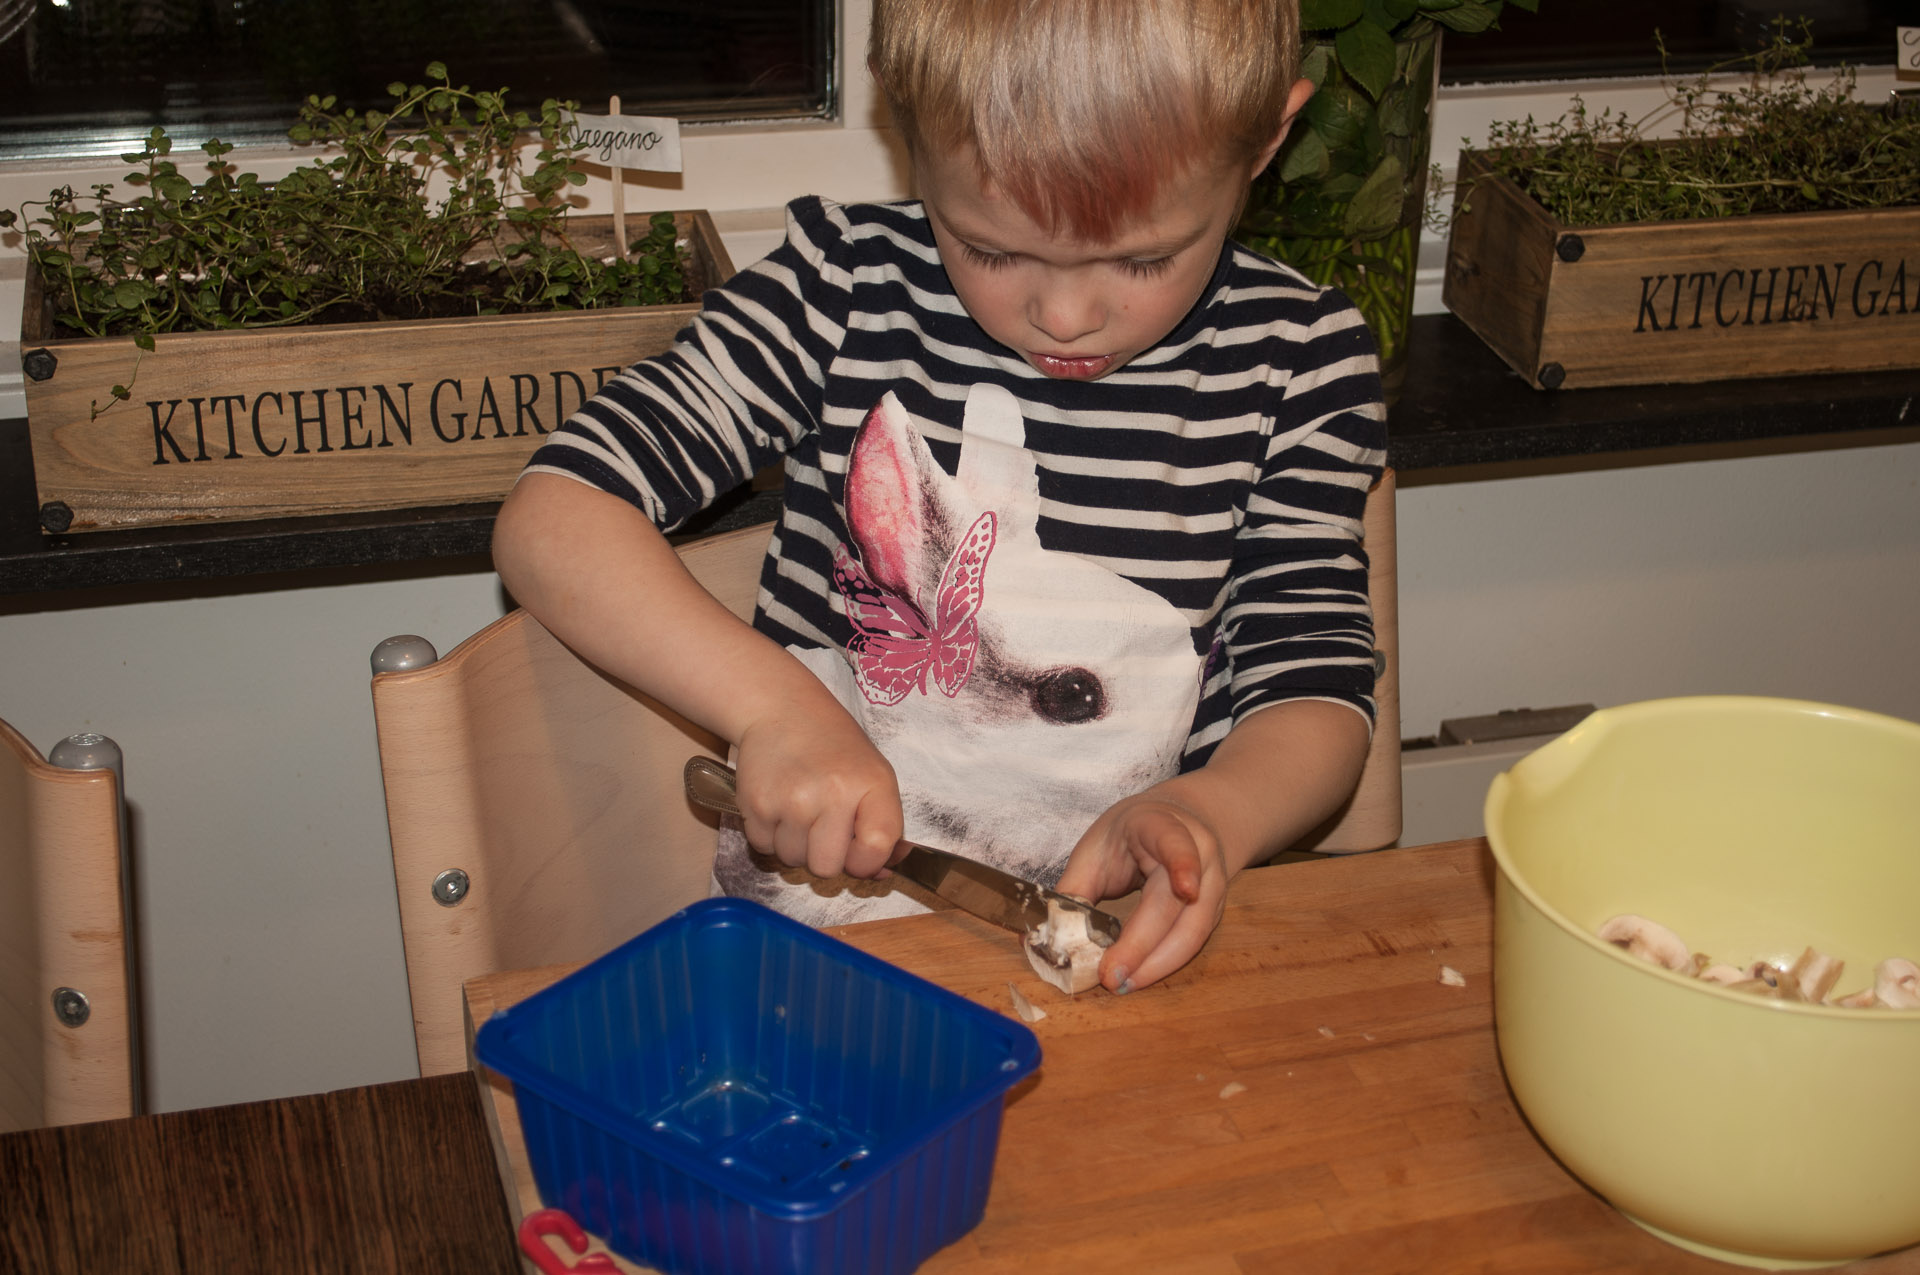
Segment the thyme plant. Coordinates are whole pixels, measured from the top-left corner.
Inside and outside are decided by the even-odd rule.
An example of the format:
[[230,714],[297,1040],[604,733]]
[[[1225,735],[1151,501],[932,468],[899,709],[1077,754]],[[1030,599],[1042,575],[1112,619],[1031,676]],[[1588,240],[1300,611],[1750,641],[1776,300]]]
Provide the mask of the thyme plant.
[[[1481,155],[1489,170],[1508,177],[1564,224],[1588,225],[1920,205],[1920,114],[1903,114],[1855,100],[1856,75],[1844,66],[1822,87],[1807,83],[1812,45],[1810,23],[1778,21],[1767,47],[1682,81],[1668,80],[1667,102],[1637,121],[1609,109],[1593,114],[1577,96],[1567,114],[1544,126],[1531,119],[1493,123]],[[1678,138],[1650,140],[1645,132],[1678,116]],[[1732,90],[1714,89],[1711,79],[1742,72],[1747,81]]]
[[328,148],[323,156],[271,183],[234,169],[226,142],[206,142],[206,176],[196,182],[179,170],[171,137],[157,127],[125,162],[139,166],[124,179],[140,193],[117,199],[111,184],[96,185],[87,197],[67,187],[54,190],[35,215],[0,209],[0,227],[20,229],[49,294],[56,324],[83,336],[131,335],[144,350],[163,332],[602,308],[685,300],[683,269],[671,214],[654,215],[629,259],[601,260],[579,252],[567,236],[568,190],[586,180],[563,112],[573,105],[547,99],[536,113],[510,108],[502,91],[476,91],[452,83],[442,63],[426,67],[426,84],[393,83],[391,108],[355,113],[331,97],[309,96],[288,135],[296,142]]

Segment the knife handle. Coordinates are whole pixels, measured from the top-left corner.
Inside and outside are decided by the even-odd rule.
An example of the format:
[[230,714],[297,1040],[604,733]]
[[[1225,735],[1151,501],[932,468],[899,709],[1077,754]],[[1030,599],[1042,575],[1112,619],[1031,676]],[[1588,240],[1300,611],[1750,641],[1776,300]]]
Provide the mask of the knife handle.
[[737,800],[737,773],[726,764],[705,756],[695,755],[686,762],[683,772],[683,780],[687,797],[697,804],[725,813],[741,815]]

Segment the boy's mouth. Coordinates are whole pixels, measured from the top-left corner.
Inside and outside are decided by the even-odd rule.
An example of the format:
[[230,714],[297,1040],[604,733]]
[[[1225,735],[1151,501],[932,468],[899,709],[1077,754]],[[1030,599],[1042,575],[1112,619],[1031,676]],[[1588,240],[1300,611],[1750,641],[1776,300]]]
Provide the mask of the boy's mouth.
[[1094,379],[1108,371],[1116,363],[1117,356],[1110,354],[1096,356],[1066,357],[1031,352],[1029,357],[1036,368],[1049,376],[1061,379],[1086,380]]

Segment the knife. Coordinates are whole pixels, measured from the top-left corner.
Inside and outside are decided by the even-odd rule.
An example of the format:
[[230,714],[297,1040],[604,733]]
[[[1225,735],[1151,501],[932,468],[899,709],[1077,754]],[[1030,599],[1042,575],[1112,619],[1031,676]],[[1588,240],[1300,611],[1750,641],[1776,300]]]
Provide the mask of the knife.
[[[981,918],[1024,937],[1038,929],[1048,918],[1049,906],[1086,915],[1089,933],[1103,935],[1108,943],[1118,938],[1123,927],[1120,919],[1075,896],[1063,894],[965,857],[903,839],[897,843],[889,868],[945,900]],[[693,756],[683,769],[686,793],[695,804],[739,816],[735,771],[725,764],[703,756]]]

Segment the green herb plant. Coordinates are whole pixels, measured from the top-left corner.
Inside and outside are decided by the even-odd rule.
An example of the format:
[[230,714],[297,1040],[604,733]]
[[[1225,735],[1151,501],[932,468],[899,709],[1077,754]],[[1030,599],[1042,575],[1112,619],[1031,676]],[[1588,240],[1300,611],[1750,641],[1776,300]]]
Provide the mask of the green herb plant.
[[[536,114],[510,108],[505,94],[453,85],[442,63],[426,67],[427,84],[392,84],[390,110],[340,110],[334,97],[309,96],[288,135],[296,142],[327,148],[323,156],[271,183],[233,169],[226,142],[205,142],[206,176],[196,183],[178,169],[169,135],[157,127],[125,162],[140,166],[124,180],[141,193],[116,199],[112,184],[95,185],[85,197],[64,186],[24,211],[0,210],[0,227],[21,230],[60,327],[84,336],[130,335],[146,351],[159,333],[379,320],[573,310],[684,301],[683,263],[671,214],[655,214],[626,259],[603,260],[577,251],[567,234],[568,190],[585,181],[562,103],[548,99]],[[113,399],[128,398],[128,387],[114,386]]]
[[[1569,113],[1543,126],[1530,119],[1494,123],[1476,159],[1486,170],[1509,178],[1558,220],[1571,226],[1920,205],[1920,114],[1900,114],[1855,100],[1856,74],[1844,66],[1822,87],[1807,83],[1812,44],[1810,24],[1777,20],[1768,46],[1683,80],[1667,79],[1666,102],[1638,120],[1607,109],[1594,115],[1577,96]],[[1744,73],[1746,82],[1735,89],[1716,89],[1711,80]],[[1675,136],[1653,140],[1645,134],[1678,121]]]
[[[1472,35],[1498,26],[1503,0],[1302,0],[1303,76],[1317,86],[1273,165],[1258,179],[1235,235],[1241,242],[1296,267],[1316,283],[1338,285],[1365,313],[1387,369],[1400,366],[1412,300],[1412,281],[1426,193],[1432,99],[1441,31]],[[1537,0],[1504,0],[1525,11],[1537,11]]]

